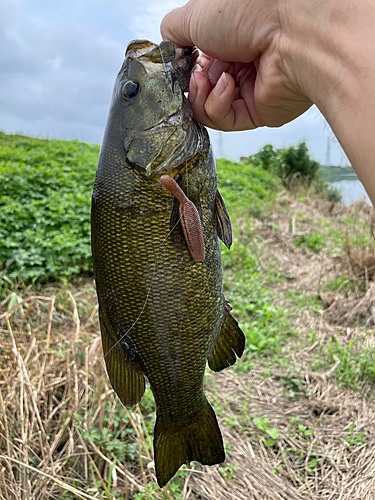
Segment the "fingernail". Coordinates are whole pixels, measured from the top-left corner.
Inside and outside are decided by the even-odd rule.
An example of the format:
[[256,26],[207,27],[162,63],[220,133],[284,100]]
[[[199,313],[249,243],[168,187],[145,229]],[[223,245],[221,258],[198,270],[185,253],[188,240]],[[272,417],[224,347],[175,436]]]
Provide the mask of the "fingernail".
[[194,76],[194,73],[191,74],[191,75],[189,87],[189,99],[190,103],[193,103],[196,97],[198,89]]
[[202,68],[202,69],[206,67],[209,63],[211,59],[202,55],[198,57],[196,63],[200,65]]
[[223,72],[218,81],[216,85],[213,90],[213,95],[214,93],[215,97],[219,97],[223,94],[226,89],[228,85],[228,81],[225,72]]
[[201,72],[202,70],[202,66],[199,64],[195,64],[195,65],[191,71],[191,73],[197,72]]

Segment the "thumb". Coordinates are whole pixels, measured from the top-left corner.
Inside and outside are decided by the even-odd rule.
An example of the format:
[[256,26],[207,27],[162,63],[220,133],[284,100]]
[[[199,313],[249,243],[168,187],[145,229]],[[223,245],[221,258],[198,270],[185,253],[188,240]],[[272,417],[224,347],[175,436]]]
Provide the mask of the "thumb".
[[163,39],[172,41],[176,47],[181,47],[194,46],[195,44],[190,33],[191,11],[189,7],[190,1],[189,3],[168,13],[162,20],[160,30]]

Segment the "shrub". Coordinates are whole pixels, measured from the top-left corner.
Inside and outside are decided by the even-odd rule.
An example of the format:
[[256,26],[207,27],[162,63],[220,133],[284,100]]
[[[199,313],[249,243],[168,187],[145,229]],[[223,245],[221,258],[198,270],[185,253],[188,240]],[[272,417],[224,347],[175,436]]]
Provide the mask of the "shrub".
[[327,189],[328,197],[328,201],[333,201],[338,203],[342,201],[343,197],[342,191],[338,188],[333,186],[328,186]]
[[318,177],[318,172],[320,167],[319,163],[310,157],[306,143],[304,141],[295,146],[293,146],[279,150],[278,157],[278,164],[279,174],[283,179],[287,180],[294,176],[297,172],[306,181],[310,182]]
[[266,170],[273,170],[276,165],[278,154],[278,150],[274,149],[274,148],[271,144],[267,144],[257,153],[248,157],[245,161],[247,163],[251,163],[256,166],[260,166]]
[[309,183],[318,178],[320,164],[311,158],[306,143],[303,141],[296,146],[291,146],[288,148],[276,149],[270,144],[266,145],[257,153],[246,158],[245,162],[259,166],[266,170],[271,170],[283,179],[284,183],[288,184],[293,177],[297,174],[304,180]]

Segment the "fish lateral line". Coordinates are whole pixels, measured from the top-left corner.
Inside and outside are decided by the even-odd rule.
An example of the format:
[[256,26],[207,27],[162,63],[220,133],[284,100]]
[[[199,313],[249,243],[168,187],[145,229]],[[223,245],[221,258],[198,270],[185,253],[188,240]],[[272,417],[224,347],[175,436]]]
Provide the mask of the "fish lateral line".
[[157,261],[160,252],[161,246],[171,233],[177,225],[180,220],[180,218],[175,225],[170,231],[166,237],[164,238],[160,244],[159,250],[156,256],[154,264],[154,270],[152,271],[150,285],[148,289],[145,301],[141,310],[138,316],[133,323],[124,334],[122,334],[118,340],[109,350],[104,356],[105,359],[109,353],[120,343],[123,341],[123,340],[133,328],[137,323],[140,319],[146,307],[152,288],[153,281],[157,265]]
[[174,178],[168,175],[162,175],[160,178],[160,183],[180,202],[179,213],[181,219],[181,223],[186,243],[191,255],[195,262],[202,262],[205,258],[205,247],[202,224],[199,213],[195,205],[185,194],[177,183]]

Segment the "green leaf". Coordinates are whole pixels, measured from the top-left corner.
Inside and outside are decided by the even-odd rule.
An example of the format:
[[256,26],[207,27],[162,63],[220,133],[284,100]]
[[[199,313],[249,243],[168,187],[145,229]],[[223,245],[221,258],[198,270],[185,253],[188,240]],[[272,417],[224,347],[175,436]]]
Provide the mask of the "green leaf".
[[276,428],[271,428],[273,429],[266,429],[265,431],[271,438],[276,439],[278,438],[278,432]]

